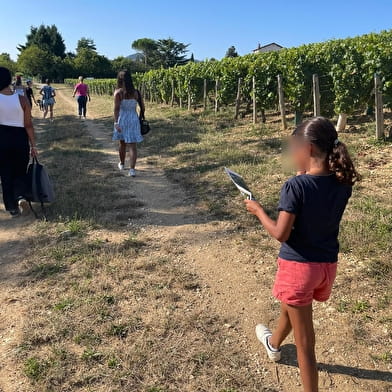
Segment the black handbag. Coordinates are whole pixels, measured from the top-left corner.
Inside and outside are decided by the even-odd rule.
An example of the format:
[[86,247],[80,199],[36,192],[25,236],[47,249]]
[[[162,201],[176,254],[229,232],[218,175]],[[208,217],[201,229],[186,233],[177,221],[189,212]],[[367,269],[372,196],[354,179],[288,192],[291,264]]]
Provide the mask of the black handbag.
[[40,203],[44,219],[46,220],[46,213],[44,203],[52,203],[55,198],[53,187],[53,185],[45,167],[39,163],[37,157],[34,157],[31,163],[29,164],[26,177],[27,183],[27,191],[25,196],[28,202],[30,207],[34,214],[37,219],[38,217],[36,212],[33,208],[31,203],[34,202]]
[[141,134],[144,135],[148,134],[149,133],[151,129],[148,121],[143,118],[140,118],[140,122]]
[[[139,119],[140,119],[140,124],[141,134],[144,135],[148,134],[150,132],[151,128],[148,121],[144,119],[144,112],[141,112]],[[138,102],[141,109],[142,106],[142,99],[140,91],[137,91],[138,95]]]

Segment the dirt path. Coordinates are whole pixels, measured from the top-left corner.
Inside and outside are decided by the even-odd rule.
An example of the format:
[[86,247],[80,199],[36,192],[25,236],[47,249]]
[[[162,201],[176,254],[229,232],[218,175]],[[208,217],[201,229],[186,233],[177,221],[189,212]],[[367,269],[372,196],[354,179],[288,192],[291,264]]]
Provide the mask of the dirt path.
[[[149,165],[147,157],[143,155],[138,162],[138,177],[129,179],[124,171],[124,184],[129,181],[129,191],[144,203],[144,215],[136,224],[150,237],[157,238],[168,247],[181,247],[181,261],[188,269],[201,277],[203,284],[200,294],[207,299],[211,312],[220,314],[225,321],[228,344],[238,345],[252,359],[263,377],[270,380],[276,389],[283,392],[301,392],[292,341],[285,347],[283,364],[276,365],[268,362],[254,336],[254,325],[260,321],[271,324],[278,314],[278,304],[272,300],[270,293],[274,274],[274,254],[266,254],[265,260],[254,260],[252,250],[244,247],[234,223],[213,221],[191,204],[191,200],[180,186],[169,182],[164,173],[159,167]],[[336,315],[327,304],[316,306],[317,331],[319,336],[318,355],[321,369],[320,376],[321,391],[357,392],[366,391],[391,391],[386,381],[386,371],[377,371],[376,364],[370,362],[366,356],[352,353],[346,350],[348,332],[340,329]],[[7,318],[0,317],[0,327],[6,328],[1,334],[2,358],[6,358],[7,345],[11,347],[8,342],[13,339],[13,326],[23,314],[23,308],[20,304],[17,294],[18,279],[11,277],[18,274],[18,264],[14,264],[13,252],[19,255],[26,249],[26,244],[21,242],[21,225],[9,225],[9,220],[0,215],[0,255],[8,263],[0,265],[2,277],[9,276],[7,285],[2,287],[0,295],[1,305],[0,316],[7,314]],[[115,169],[118,162],[117,151],[110,138],[111,131],[102,126],[99,113],[94,113],[94,106],[90,105],[91,119],[86,121],[86,128],[101,145],[102,150],[110,157],[110,162]],[[58,99],[59,105],[68,105],[70,115],[75,111],[75,102],[59,90]],[[8,374],[7,368],[0,370],[0,380]],[[6,245],[15,240],[15,246]]]
[[15,219],[11,219],[6,211],[0,211],[0,391],[8,392],[3,385],[19,385],[18,376],[12,363],[9,359],[13,357],[12,351],[14,350],[20,336],[20,326],[24,317],[26,312],[27,302],[21,293],[21,284],[23,280],[23,274],[22,263],[25,257],[28,257],[28,238],[33,235],[29,229],[29,225],[32,221],[32,217],[23,217]]

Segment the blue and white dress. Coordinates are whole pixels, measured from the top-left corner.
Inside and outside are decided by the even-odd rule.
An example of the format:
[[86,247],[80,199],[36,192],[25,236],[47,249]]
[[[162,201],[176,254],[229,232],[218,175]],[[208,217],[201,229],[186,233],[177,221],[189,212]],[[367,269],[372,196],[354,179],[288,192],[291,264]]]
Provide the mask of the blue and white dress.
[[137,110],[138,103],[136,99],[122,99],[120,105],[120,111],[119,115],[118,122],[121,132],[119,132],[114,128],[113,140],[121,140],[127,143],[139,143],[143,141],[143,138],[141,134],[141,129],[139,117],[136,108]]

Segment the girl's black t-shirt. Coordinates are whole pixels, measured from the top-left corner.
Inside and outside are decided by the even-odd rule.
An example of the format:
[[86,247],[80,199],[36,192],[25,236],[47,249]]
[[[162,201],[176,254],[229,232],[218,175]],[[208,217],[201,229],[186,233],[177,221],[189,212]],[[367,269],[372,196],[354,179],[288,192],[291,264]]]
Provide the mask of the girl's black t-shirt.
[[27,87],[26,90],[26,95],[29,102],[32,107],[32,99],[33,91],[31,87]]
[[338,258],[339,246],[338,238],[340,221],[352,192],[352,187],[338,182],[335,175],[319,176],[304,174],[289,179],[284,185],[281,192],[278,210],[296,214],[294,225],[290,237],[281,247],[279,257],[285,260],[303,262],[336,262]]

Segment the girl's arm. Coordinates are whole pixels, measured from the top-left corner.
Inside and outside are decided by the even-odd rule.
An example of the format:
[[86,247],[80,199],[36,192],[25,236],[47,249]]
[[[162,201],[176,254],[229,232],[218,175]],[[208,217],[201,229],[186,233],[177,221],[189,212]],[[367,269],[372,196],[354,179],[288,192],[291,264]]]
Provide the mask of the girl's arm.
[[37,102],[34,95],[33,89],[31,89],[31,96],[33,101],[36,106],[37,104]]
[[117,131],[121,132],[121,130],[118,124],[120,109],[121,102],[120,95],[117,90],[114,95],[114,124]]
[[37,155],[36,147],[35,142],[35,133],[32,121],[31,110],[30,105],[27,100],[24,96],[20,96],[20,102],[24,112],[24,126],[28,135],[29,140],[31,149],[31,154],[33,157]]
[[139,98],[140,114],[142,118],[144,118],[145,110],[145,106],[144,101],[140,92],[139,90],[138,92]]
[[249,212],[256,216],[267,231],[271,236],[280,242],[286,242],[290,236],[294,224],[295,218],[295,214],[290,213],[285,211],[280,211],[278,218],[276,221],[270,218],[259,203],[253,200],[245,200],[246,207]]
[[52,97],[55,97],[56,96],[56,92],[55,89],[52,88]]

